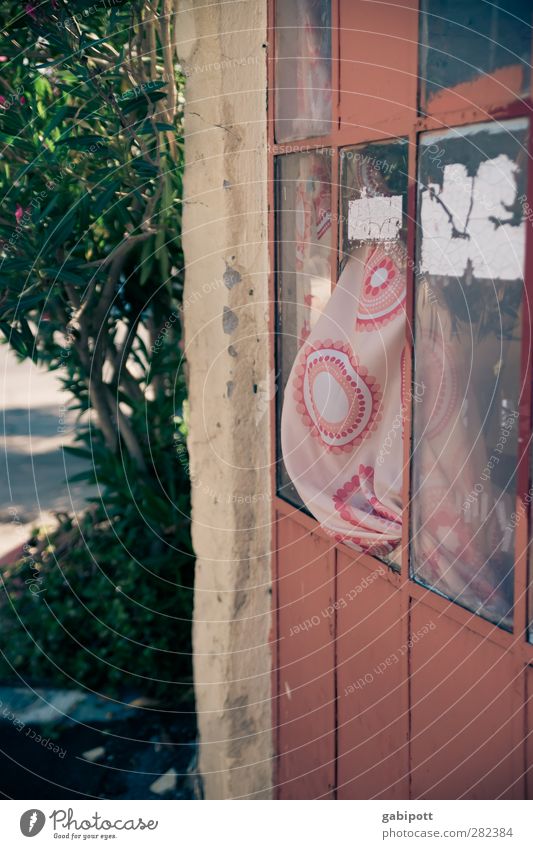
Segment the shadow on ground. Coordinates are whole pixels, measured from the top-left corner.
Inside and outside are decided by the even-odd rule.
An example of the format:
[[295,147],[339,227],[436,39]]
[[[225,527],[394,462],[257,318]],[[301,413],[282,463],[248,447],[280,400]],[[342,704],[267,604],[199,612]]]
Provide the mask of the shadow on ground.
[[[79,698],[68,714],[50,721],[53,703],[59,706],[76,697],[77,691],[45,691],[45,702],[36,701],[34,692],[13,688],[0,688],[0,794],[3,798],[31,800],[36,799],[190,799],[199,798],[201,790],[196,773],[196,731],[194,715],[190,713],[177,714],[145,708],[137,708],[109,703],[110,711],[104,701],[78,693]],[[28,698],[33,698],[33,704],[28,705]]]

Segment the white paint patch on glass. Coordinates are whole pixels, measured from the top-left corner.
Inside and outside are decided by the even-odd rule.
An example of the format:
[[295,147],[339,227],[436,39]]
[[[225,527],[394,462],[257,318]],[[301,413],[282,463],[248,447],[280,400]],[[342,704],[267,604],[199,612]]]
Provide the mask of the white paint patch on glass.
[[398,239],[402,223],[402,195],[387,197],[368,197],[364,189],[361,198],[349,201],[348,208],[348,241],[394,241]]

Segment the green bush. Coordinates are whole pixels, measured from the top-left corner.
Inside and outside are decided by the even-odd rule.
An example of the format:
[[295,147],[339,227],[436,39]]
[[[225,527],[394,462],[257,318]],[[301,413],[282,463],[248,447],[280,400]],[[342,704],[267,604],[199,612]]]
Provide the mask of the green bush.
[[[147,534],[138,534],[129,514],[111,522],[98,506],[82,517],[78,526],[68,516],[50,540],[42,533],[28,542],[23,558],[4,575],[11,604],[2,611],[2,628],[5,658],[16,669],[36,683],[54,682],[69,687],[81,683],[107,695],[147,694],[176,706],[187,701],[192,694],[188,667],[190,655],[190,593],[185,588],[191,576],[184,560],[168,554],[175,539],[163,539],[159,551]],[[176,583],[184,587],[177,594]]]
[[[180,348],[183,261],[180,238],[183,152],[182,127],[183,80],[174,51],[174,20],[169,2],[55,1],[45,3],[0,2],[3,23],[0,38],[0,192],[0,332],[19,355],[58,371],[79,416],[78,445],[68,450],[86,459],[90,469],[78,476],[98,486],[98,496],[78,526],[69,516],[47,546],[46,539],[4,576],[7,600],[0,615],[2,647],[14,671],[45,679],[66,674],[90,687],[146,690],[176,701],[184,688],[157,680],[191,682],[190,632],[193,561],[189,528],[189,487],[186,458],[184,411],[186,391]],[[31,573],[39,572],[44,592],[31,591]]]

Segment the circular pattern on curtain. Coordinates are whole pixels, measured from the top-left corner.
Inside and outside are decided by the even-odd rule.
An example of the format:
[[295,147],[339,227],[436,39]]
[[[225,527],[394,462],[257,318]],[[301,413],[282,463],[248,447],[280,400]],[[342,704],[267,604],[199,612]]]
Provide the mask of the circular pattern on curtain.
[[368,374],[367,369],[360,365],[349,346],[342,343],[325,340],[306,345],[299,357],[299,363],[295,371],[294,384],[297,409],[306,425],[319,440],[332,451],[350,451],[363,440],[379,420],[380,389],[374,378]]

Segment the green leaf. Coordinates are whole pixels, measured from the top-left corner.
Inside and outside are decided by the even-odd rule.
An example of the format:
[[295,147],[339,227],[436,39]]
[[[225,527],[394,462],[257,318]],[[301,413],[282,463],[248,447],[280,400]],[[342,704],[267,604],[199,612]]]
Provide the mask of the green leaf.
[[69,212],[60,220],[51,233],[49,239],[49,243],[50,247],[54,247],[64,244],[72,233],[76,223],[76,210],[69,210]]
[[144,242],[142,246],[140,262],[139,261],[140,274],[139,283],[143,287],[152,274],[154,259],[154,238],[150,237]]
[[114,180],[97,198],[91,208],[94,215],[97,219],[104,211],[108,210],[111,200],[122,185],[122,180]]
[[56,110],[56,111],[44,129],[43,134],[45,138],[49,138],[53,130],[59,126],[67,116],[71,116],[74,112],[71,106],[65,105]]
[[87,286],[87,279],[63,266],[61,267],[52,267],[43,268],[44,272],[55,279],[59,279],[72,284],[76,285]]
[[25,357],[28,355],[23,335],[16,329],[6,322],[0,320],[0,329],[4,335],[9,344],[13,347],[16,352]]
[[98,482],[98,478],[96,477],[94,469],[89,469],[84,471],[83,471],[67,477],[67,481],[70,483],[75,483],[85,481],[90,484],[95,484]]
[[134,110],[143,108],[147,109],[149,105],[166,98],[167,96],[165,92],[157,91],[147,91],[146,93],[133,98],[128,98],[125,102],[121,100],[121,110],[124,114],[128,114]]
[[34,347],[35,343],[35,340],[27,320],[22,317],[19,319],[21,330],[22,336],[27,347],[30,348]]
[[98,151],[103,153],[108,147],[108,141],[100,135],[91,135],[87,134],[63,139],[56,144],[61,145],[65,145],[74,150],[90,150],[92,153],[97,151],[91,151],[91,148],[96,147]]
[[60,198],[60,195],[57,191],[53,196],[51,200],[45,208],[41,213],[38,220],[42,221],[48,218],[53,210],[59,202]]
[[10,147],[26,152],[33,156],[35,151],[33,145],[27,142],[19,136],[17,137],[0,132],[0,142]]
[[23,310],[25,312],[34,307],[43,304],[45,299],[45,295],[40,289],[36,294],[29,296],[24,294],[19,298],[17,300],[17,306],[19,310]]
[[93,459],[93,452],[87,449],[76,447],[78,446],[65,445],[62,450],[74,456],[79,457],[85,459]]
[[145,160],[137,158],[138,159],[133,160],[131,164],[133,169],[138,173],[143,176],[151,177],[155,176],[159,174],[158,168]]

